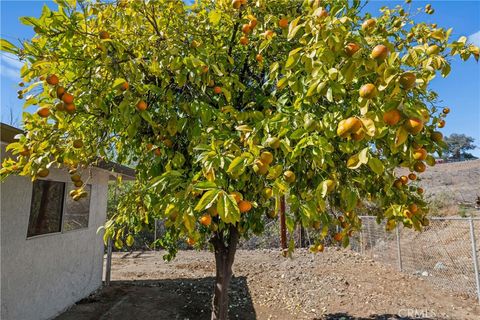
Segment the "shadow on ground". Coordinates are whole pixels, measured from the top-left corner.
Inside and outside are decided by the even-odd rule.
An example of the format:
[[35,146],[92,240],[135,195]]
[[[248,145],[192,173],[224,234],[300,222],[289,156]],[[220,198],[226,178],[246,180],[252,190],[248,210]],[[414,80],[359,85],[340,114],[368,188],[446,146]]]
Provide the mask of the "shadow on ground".
[[336,313],[334,314],[327,314],[319,318],[315,318],[314,320],[442,320],[442,318],[434,317],[436,318],[424,317],[419,315],[403,316],[392,314],[380,314],[372,315],[368,317],[355,317],[350,315],[346,313]]
[[[82,320],[113,319],[117,320],[144,319],[211,319],[211,304],[214,281],[213,276],[199,279],[171,279],[136,281],[118,281],[112,282],[110,287],[106,287],[94,294],[78,302],[70,309],[56,318],[56,320]],[[257,319],[245,277],[234,277],[231,284],[229,318],[234,319]]]

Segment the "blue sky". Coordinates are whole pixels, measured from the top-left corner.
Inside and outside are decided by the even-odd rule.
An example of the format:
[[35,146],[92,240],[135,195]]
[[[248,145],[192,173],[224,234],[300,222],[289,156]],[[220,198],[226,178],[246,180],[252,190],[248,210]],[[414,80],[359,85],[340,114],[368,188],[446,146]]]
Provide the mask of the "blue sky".
[[[445,79],[438,76],[432,83],[432,88],[438,92],[444,105],[450,107],[452,111],[447,118],[447,126],[441,131],[446,135],[453,133],[463,133],[475,138],[476,144],[480,146],[480,65],[472,59],[465,63],[455,58],[452,65],[452,73]],[[431,1],[436,14],[432,15],[422,14],[415,19],[438,24],[438,26],[453,27],[452,38],[456,39],[462,35],[468,36],[470,41],[480,46],[480,0],[464,1]],[[43,5],[46,4],[52,8],[57,7],[52,1],[40,0],[32,1],[14,0],[0,0],[0,37],[18,45],[18,39],[26,39],[33,36],[33,30],[29,27],[23,26],[17,19],[22,16],[39,16]],[[17,126],[21,118],[22,106],[22,101],[18,100],[16,92],[18,88],[20,63],[10,56],[2,52],[0,56],[0,87],[1,121],[9,123],[13,120]],[[402,1],[371,1],[364,9],[375,16],[383,5],[393,6],[403,3]],[[412,0],[412,8],[423,7],[429,2]],[[473,153],[480,158],[480,151],[478,147]]]

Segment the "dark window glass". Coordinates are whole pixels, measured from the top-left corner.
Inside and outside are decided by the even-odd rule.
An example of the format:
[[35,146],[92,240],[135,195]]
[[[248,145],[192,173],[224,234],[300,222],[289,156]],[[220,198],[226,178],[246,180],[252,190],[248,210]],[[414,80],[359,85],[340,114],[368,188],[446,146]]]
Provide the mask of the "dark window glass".
[[86,185],[83,190],[87,192],[87,196],[75,201],[72,197],[68,195],[70,191],[75,189],[73,183],[67,183],[67,188],[65,204],[64,216],[63,221],[63,231],[69,231],[84,228],[88,228],[89,215],[90,203],[91,185]]
[[57,232],[61,232],[62,213],[65,190],[65,184],[66,183],[46,180],[36,180],[33,184],[32,198],[27,237]]

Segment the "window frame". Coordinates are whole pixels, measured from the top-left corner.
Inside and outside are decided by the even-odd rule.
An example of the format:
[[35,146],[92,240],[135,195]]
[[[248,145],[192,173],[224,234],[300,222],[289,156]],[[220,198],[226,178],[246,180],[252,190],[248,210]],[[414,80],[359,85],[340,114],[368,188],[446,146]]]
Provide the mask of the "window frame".
[[[26,240],[29,240],[44,237],[63,234],[67,234],[72,232],[83,231],[89,228],[90,226],[91,201],[91,197],[89,197],[89,201],[88,220],[87,226],[71,230],[64,230],[64,222],[66,203],[66,197],[68,196],[67,191],[67,183],[69,182],[64,181],[60,181],[52,179],[39,179],[37,180],[47,181],[58,182],[63,184],[63,191],[61,212],[60,223],[60,231],[41,234],[30,236],[28,236],[28,231],[30,220],[31,211],[31,207],[34,195],[33,194],[33,181],[31,185],[32,193],[30,199],[30,206],[27,223]],[[91,192],[92,193],[93,188],[93,184],[89,184]]]

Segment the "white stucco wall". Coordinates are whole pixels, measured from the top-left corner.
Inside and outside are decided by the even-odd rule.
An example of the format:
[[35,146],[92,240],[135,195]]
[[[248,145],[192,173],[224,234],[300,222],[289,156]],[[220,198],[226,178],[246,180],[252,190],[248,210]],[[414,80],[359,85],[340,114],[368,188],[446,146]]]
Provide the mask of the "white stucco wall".
[[[49,319],[57,315],[77,301],[85,297],[102,285],[103,245],[102,234],[96,234],[97,228],[105,223],[107,200],[108,172],[100,169],[92,169],[93,175],[90,205],[89,228],[60,233],[48,234],[27,239],[27,232],[32,194],[32,183],[28,177],[11,176],[0,185],[1,201],[1,240],[0,244],[1,254],[1,320],[34,320]],[[52,169],[47,179],[69,182],[69,176],[67,171]]]

